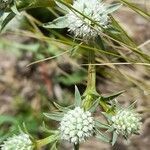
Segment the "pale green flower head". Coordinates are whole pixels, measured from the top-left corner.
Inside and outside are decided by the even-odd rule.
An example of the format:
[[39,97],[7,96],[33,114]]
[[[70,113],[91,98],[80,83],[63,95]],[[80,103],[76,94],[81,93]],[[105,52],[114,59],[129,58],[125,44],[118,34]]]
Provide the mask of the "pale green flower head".
[[14,135],[14,136],[9,138],[5,141],[4,142],[1,146],[1,150],[33,150],[33,146],[34,148],[32,141],[30,139],[29,135],[23,133],[19,135]]
[[140,128],[142,123],[141,122],[141,118],[138,113],[135,113],[134,110],[126,109],[122,110],[119,110],[117,111],[115,116],[112,116],[111,121],[112,119],[112,125],[114,129],[115,129],[118,134],[121,134],[127,138],[128,137],[133,134],[135,134],[139,133]]
[[60,126],[61,139],[66,140],[72,143],[76,144],[82,142],[83,142],[88,138],[92,136],[93,136],[94,130],[94,126],[95,126],[93,117],[92,117],[90,112],[89,111],[85,111],[81,108],[80,107],[76,107],[76,108],[67,112],[64,116],[61,121]]

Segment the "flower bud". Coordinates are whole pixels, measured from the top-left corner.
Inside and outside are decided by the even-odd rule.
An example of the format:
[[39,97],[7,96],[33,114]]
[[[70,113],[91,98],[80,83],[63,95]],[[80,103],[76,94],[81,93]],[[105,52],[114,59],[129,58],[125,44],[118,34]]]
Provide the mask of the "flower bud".
[[127,137],[132,134],[137,133],[139,132],[141,124],[143,123],[140,122],[141,118],[138,114],[131,110],[125,109],[126,110],[121,110],[117,111],[116,115],[111,118],[112,122],[113,122],[112,125],[118,134],[121,134],[125,136],[126,137]]

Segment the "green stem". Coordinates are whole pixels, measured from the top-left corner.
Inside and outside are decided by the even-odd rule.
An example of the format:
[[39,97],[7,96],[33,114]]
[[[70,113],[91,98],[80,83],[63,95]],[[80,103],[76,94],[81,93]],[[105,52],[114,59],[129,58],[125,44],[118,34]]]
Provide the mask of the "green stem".
[[79,150],[79,144],[74,144],[74,150]]
[[95,52],[91,50],[89,50],[88,59],[89,66],[88,67],[88,74],[87,83],[87,87],[86,91],[88,92],[89,91],[94,91],[95,93],[96,89],[96,69],[95,65],[93,65],[95,62]]
[[83,104],[84,109],[87,110],[92,106],[93,102],[93,100],[95,100],[98,94],[96,90],[96,68],[94,64],[95,62],[95,52],[91,50],[89,50],[88,53],[88,64],[89,62],[88,70],[87,85],[86,89],[83,95],[84,99]]

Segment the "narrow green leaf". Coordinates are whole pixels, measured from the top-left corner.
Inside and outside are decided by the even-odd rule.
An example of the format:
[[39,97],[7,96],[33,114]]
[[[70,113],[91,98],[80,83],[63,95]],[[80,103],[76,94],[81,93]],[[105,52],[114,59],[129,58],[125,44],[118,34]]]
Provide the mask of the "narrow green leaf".
[[67,17],[65,16],[61,17],[60,17],[56,19],[51,22],[46,23],[42,26],[46,28],[60,29],[68,27],[69,23],[68,24]]
[[10,123],[17,124],[17,119],[16,121],[15,117],[10,116],[6,115],[0,115],[0,125],[4,123]]
[[70,10],[69,8],[56,0],[55,1],[55,2],[59,7],[67,12]]
[[109,96],[101,97],[101,100],[106,101],[110,101],[116,98],[125,92],[126,91],[122,91],[115,93]]
[[111,127],[109,125],[101,123],[100,121],[96,120],[95,121],[95,125],[99,128],[105,129],[109,129]]
[[114,16],[111,16],[111,18],[112,26],[119,30],[120,31],[120,35],[117,35],[111,34],[114,35],[114,38],[122,42],[124,41],[124,43],[128,44],[133,47],[136,47],[136,45],[132,39],[128,34],[121,26],[117,20],[112,17]]
[[8,15],[3,21],[1,25],[0,31],[2,31],[9,22],[14,18],[16,14],[13,12],[9,13]]
[[56,148],[57,144],[57,140],[52,146],[50,149],[51,150],[57,150],[57,146]]
[[15,4],[11,7],[12,13],[13,11],[16,15],[20,15],[20,13],[17,8]]
[[110,27],[109,25],[107,29],[110,33],[114,34],[118,34],[116,35],[121,34],[120,30],[118,29],[114,26],[110,25]]
[[24,133],[29,135],[31,139],[35,139],[33,137],[29,132],[25,123],[24,121],[22,124],[23,125],[18,125],[18,130],[19,128],[20,133]]
[[107,7],[106,13],[109,14],[115,11],[121,7],[123,5],[119,3],[115,3],[117,4],[112,4]]
[[55,141],[58,140],[59,137],[58,134],[53,134],[55,135],[52,135],[44,139],[43,139],[36,141],[37,148],[38,147],[42,147]]
[[108,143],[110,142],[110,141],[109,137],[105,134],[101,132],[97,129],[96,132],[96,138]]
[[111,121],[112,116],[111,115],[106,113],[107,112],[100,112],[109,120],[107,121]]
[[114,127],[110,126],[108,130],[106,132],[112,133],[114,131]]
[[57,121],[61,121],[64,115],[64,114],[59,112],[55,112],[53,113],[44,113],[44,117],[45,116],[50,119],[53,120]]
[[82,102],[81,97],[81,96],[79,91],[76,85],[75,88],[75,105],[76,107],[81,106],[81,100]]
[[60,132],[58,130],[54,130],[48,129],[48,128],[45,123],[44,121],[42,124],[42,131],[50,134],[56,134]]
[[70,110],[69,108],[60,106],[60,105],[54,102],[54,104],[59,111],[66,112]]
[[80,44],[73,46],[71,50],[70,49],[71,53],[70,51],[72,57],[74,55],[75,55],[76,52],[82,44],[82,41]]
[[112,138],[112,146],[116,143],[118,136],[118,135],[114,130]]
[[149,21],[150,21],[150,14],[146,12],[145,12],[141,9],[136,6],[135,4],[131,3],[127,0],[119,0],[133,10],[145,18]]
[[137,101],[135,101],[130,105],[129,105],[127,109],[131,110],[135,108]]
[[100,49],[105,50],[106,50],[106,48],[103,40],[99,35],[95,40],[97,45],[98,45]]
[[95,100],[91,107],[89,109],[90,112],[95,112],[97,107],[99,104],[100,98],[96,99],[98,100]]
[[110,31],[109,33],[106,29],[105,31],[109,36],[117,41],[122,43],[124,46],[124,43],[126,47],[130,48],[130,50],[137,54],[139,56],[143,58],[149,62],[150,61],[150,57],[145,53],[139,49],[135,43],[130,37],[126,31],[119,25],[118,21],[111,16],[111,19],[112,25],[116,27],[120,32],[120,34],[112,34]]

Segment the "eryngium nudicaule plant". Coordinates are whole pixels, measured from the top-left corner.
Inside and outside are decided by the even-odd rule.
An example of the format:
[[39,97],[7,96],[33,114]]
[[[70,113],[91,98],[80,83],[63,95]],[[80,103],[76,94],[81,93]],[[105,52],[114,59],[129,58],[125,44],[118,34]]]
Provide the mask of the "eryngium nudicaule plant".
[[120,4],[116,4],[110,5],[104,3],[100,0],[75,0],[73,1],[73,5],[70,8],[66,6],[57,0],[55,0],[58,6],[62,8],[62,9],[66,11],[66,15],[64,17],[60,17],[55,20],[52,22],[45,24],[44,27],[49,28],[65,28],[67,27],[69,31],[74,33],[75,37],[80,37],[84,39],[89,39],[97,37],[99,34],[99,30],[100,32],[103,28],[107,28],[107,27],[109,23],[109,14],[115,11],[116,10],[120,7]]
[[113,128],[114,128],[117,134],[120,134],[127,138],[130,136],[130,135],[139,133],[140,128],[142,123],[140,122],[141,118],[140,116],[139,118],[139,114],[134,112],[133,110],[128,109],[125,109],[121,110],[117,110],[116,115],[111,118]]
[[66,113],[63,118],[60,124],[60,129],[59,127],[61,134],[61,138],[75,144],[85,141],[88,138],[92,136],[93,136],[94,130],[94,120],[92,116],[91,117],[91,112],[87,111],[84,111],[82,108],[78,107],[77,107],[73,110],[71,110]]
[[92,106],[88,110],[84,110],[84,109],[82,106],[83,103],[82,102],[80,94],[76,86],[75,95],[75,103],[69,107],[63,107],[55,103],[55,105],[59,110],[59,112],[49,113],[44,113],[45,116],[53,120],[60,121],[59,127],[58,128],[59,136],[59,140],[65,140],[75,145],[77,145],[87,140],[92,136],[102,140],[105,141],[109,142],[109,140],[106,136],[106,135],[99,131],[99,128],[103,127],[108,130],[109,126],[101,123],[92,116],[93,111],[95,111],[99,103],[99,99],[95,100],[95,101]]
[[33,150],[33,146],[34,148],[32,141],[30,139],[29,135],[23,133],[19,135],[14,135],[14,136],[9,138],[5,141],[4,142],[2,146],[1,144],[1,150]]

